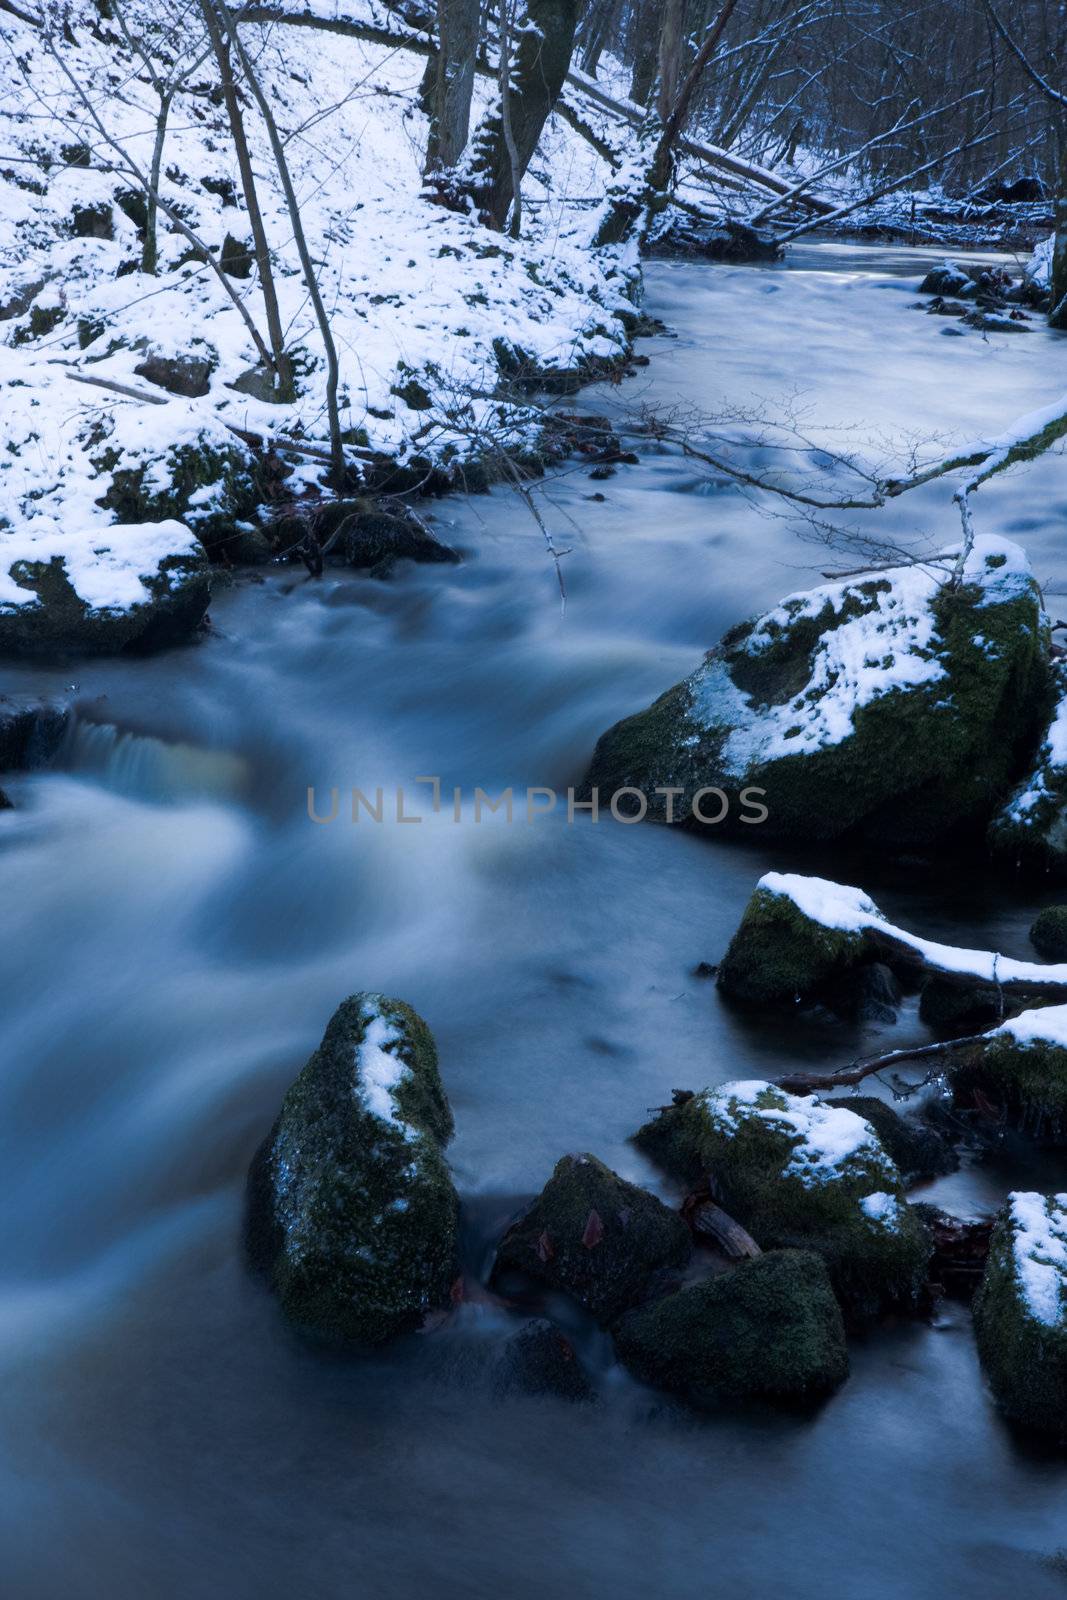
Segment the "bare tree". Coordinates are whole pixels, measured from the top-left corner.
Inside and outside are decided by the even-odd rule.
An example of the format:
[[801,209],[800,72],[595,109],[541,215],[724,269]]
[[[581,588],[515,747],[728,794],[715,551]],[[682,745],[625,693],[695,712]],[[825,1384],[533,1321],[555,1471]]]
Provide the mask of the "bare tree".
[[230,50],[216,14],[214,0],[200,0],[201,9],[218,67],[221,85],[239,170],[252,236],[271,349],[271,359],[278,400],[292,400],[294,387],[291,362],[286,350],[270,250],[262,215],[237,87],[233,74]]
[[319,329],[327,362],[326,398],[330,441],[330,475],[333,487],[339,492],[346,486],[347,472],[339,409],[339,362],[336,345],[321,293],[306,236],[300,205],[295,190],[284,146],[272,109],[238,31],[232,14],[223,0],[207,0],[239,61],[244,79],[263,119],[281,184],[307,291]]
[[570,68],[579,6],[578,0],[498,0],[498,26],[503,16],[510,67],[505,78],[498,79],[498,95],[472,139],[470,192],[485,223],[502,231],[516,196],[516,186],[524,176]]

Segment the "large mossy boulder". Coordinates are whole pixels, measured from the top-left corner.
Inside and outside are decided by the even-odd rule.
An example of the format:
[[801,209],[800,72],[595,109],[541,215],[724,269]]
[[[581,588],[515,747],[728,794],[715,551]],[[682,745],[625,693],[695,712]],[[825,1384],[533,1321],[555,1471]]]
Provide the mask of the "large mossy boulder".
[[810,1251],[776,1250],[624,1315],[612,1329],[620,1360],[642,1381],[681,1395],[697,1405],[752,1399],[797,1403],[831,1394],[848,1378],[849,1364],[843,1321],[824,1262]]
[[973,1313],[979,1353],[996,1400],[1009,1417],[1028,1428],[1061,1440],[1067,1439],[1067,1194],[1013,1193],[994,1230],[984,1279],[973,1304]]
[[691,1252],[690,1233],[682,1218],[649,1192],[619,1177],[591,1154],[562,1157],[538,1199],[504,1237],[498,1251],[495,1276],[514,1268],[572,1296],[598,1320],[607,1323],[639,1299],[654,1275],[661,1270],[684,1266]]
[[288,1318],[301,1330],[342,1345],[370,1347],[421,1325],[428,1314],[447,1306],[457,1271],[458,1201],[443,1151],[454,1126],[440,1078],[433,1038],[425,1022],[404,1002],[369,992],[347,998],[331,1018],[321,1044],[287,1093],[275,1125],[256,1158],[250,1177],[248,1235],[253,1261],[267,1273]]
[[1056,662],[1049,691],[1045,697],[1045,711],[1036,756],[1026,773],[991,820],[987,840],[994,856],[1012,865],[1067,880],[1067,662]]
[[210,571],[204,549],[188,527],[174,521],[66,531],[49,524],[30,525],[17,534],[0,528],[0,653],[22,657],[49,658],[153,651],[183,642],[200,627],[210,602]]
[[949,1068],[949,1080],[957,1100],[967,1104],[977,1091],[1006,1115],[1011,1124],[1025,1132],[1058,1144],[1067,1143],[1067,1004],[1025,1011],[988,1033],[976,1048],[966,1051]]
[[728,1083],[664,1109],[634,1137],[645,1154],[681,1182],[693,1186],[707,1179],[723,1208],[745,1227],[764,1251],[787,1248],[817,1251],[825,1261],[840,1301],[850,1317],[861,1321],[890,1308],[913,1309],[920,1293],[932,1245],[926,1229],[904,1201],[902,1178],[871,1125],[848,1109],[790,1095],[766,1081]]
[[862,838],[881,846],[913,846],[983,826],[1032,749],[1048,679],[1048,626],[1036,582],[1021,548],[1007,541],[987,536],[976,541],[959,586],[947,584],[955,549],[928,564],[903,567],[793,595],[767,614],[728,633],[692,676],[668,691],[652,707],[616,725],[599,740],[584,786],[605,798],[621,788],[641,790],[652,818],[685,821],[719,818],[724,807],[716,796],[699,801],[700,789],[720,789],[730,801],[721,829],[752,834],[756,789],[767,812],[759,836],[798,839]]

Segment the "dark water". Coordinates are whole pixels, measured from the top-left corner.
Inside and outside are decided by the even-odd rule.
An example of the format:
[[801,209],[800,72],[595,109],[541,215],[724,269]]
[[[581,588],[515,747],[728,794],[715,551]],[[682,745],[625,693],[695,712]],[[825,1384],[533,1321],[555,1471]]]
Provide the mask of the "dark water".
[[[545,508],[567,546],[568,608],[562,617],[537,527],[507,495],[438,506],[438,526],[470,559],[380,584],[356,577],[238,583],[212,607],[217,633],[206,645],[148,662],[7,675],[6,687],[77,685],[112,729],[83,730],[64,771],[15,783],[20,809],[0,816],[5,909],[0,968],[0,1150],[5,1224],[0,1240],[0,1592],[11,1600],[214,1600],[416,1596],[906,1597],[1065,1593],[1067,1580],[1050,1561],[1067,1542],[1065,1466],[1013,1440],[988,1404],[964,1311],[880,1331],[854,1347],[850,1384],[812,1420],[748,1414],[699,1420],[631,1384],[587,1335],[603,1398],[596,1407],[493,1399],[489,1370],[507,1324],[499,1311],[468,1305],[454,1326],[363,1363],[333,1361],[293,1343],[239,1259],[240,1196],[248,1160],[339,998],[362,987],[404,995],[433,1026],[459,1131],[451,1155],[482,1249],[519,1198],[539,1188],[562,1152],[589,1148],[627,1175],[657,1181],[625,1139],[671,1088],[847,1061],[878,1038],[915,1036],[913,1018],[879,1031],[739,1019],[690,970],[720,955],[760,872],[790,863],[783,853],[601,822],[472,820],[472,790],[575,782],[598,731],[681,677],[729,623],[806,582],[835,559],[666,453],[597,484],[576,471],[545,487]],[[1012,340],[950,339],[911,306],[924,253],[823,246],[796,252],[790,269],[760,272],[657,265],[649,302],[678,335],[646,345],[654,363],[621,397],[714,403],[803,387],[820,420],[873,434],[934,428],[966,434],[1040,404],[1061,386],[1062,342],[1040,331]],[[1021,953],[1040,895],[930,869],[870,871],[864,882],[894,916],[931,935]],[[981,493],[981,527],[1020,537],[1051,584],[1067,577],[1056,534],[1067,507],[1060,460]],[[405,789],[420,825],[309,822],[306,786]],[[1028,1174],[1008,1162],[946,1180],[940,1192],[960,1209],[992,1204]],[[886,518],[896,537],[955,536],[947,494],[928,494]],[[462,820],[430,813],[415,778],[433,773],[464,791]]]

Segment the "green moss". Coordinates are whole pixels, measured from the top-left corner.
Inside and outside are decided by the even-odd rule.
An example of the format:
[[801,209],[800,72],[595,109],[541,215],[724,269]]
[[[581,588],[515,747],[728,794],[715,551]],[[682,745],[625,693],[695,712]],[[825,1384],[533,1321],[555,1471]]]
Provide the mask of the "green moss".
[[1014,1263],[1014,1234],[1009,1210],[1003,1211],[994,1230],[985,1275],[972,1307],[978,1350],[996,1400],[1009,1417],[1024,1426],[1062,1440],[1067,1438],[1067,1316],[1053,1327],[1040,1323],[1029,1311]]
[[523,1218],[508,1231],[499,1248],[495,1272],[517,1269],[571,1295],[600,1321],[607,1322],[638,1299],[655,1271],[685,1265],[691,1250],[689,1231],[682,1218],[645,1190],[623,1180],[590,1154],[562,1157],[544,1191]]
[[711,1405],[723,1400],[762,1399],[793,1402],[829,1395],[846,1380],[849,1366],[843,1323],[823,1261],[807,1251],[774,1251],[626,1315],[612,1331],[621,1360],[642,1380],[685,1396],[696,1404]]
[[[337,1343],[370,1347],[420,1325],[427,1313],[446,1304],[456,1274],[458,1202],[442,1149],[454,1126],[440,1078],[432,1035],[425,1023],[405,1002],[359,993],[345,1000],[331,1019],[321,1044],[287,1094],[278,1119],[254,1166],[250,1185],[249,1236],[254,1258],[268,1272],[286,1315],[300,1329]],[[356,1060],[374,1017],[384,1018],[399,1038],[392,1052],[407,1068],[392,1093],[397,1116],[390,1120],[374,1113],[362,1087]]]
[[824,984],[849,972],[865,957],[863,934],[831,929],[806,917],[789,897],[759,887],[754,893],[718,971],[718,982],[724,993],[741,1003],[751,1005],[793,1005],[812,996]]
[[[844,1162],[812,1172],[793,1156],[805,1143],[790,1117],[795,1110],[809,1111],[812,1102],[797,1102],[769,1083],[756,1099],[738,1097],[729,1085],[664,1110],[634,1137],[639,1148],[680,1181],[691,1185],[709,1176],[720,1204],[751,1233],[763,1249],[789,1248],[812,1249],[823,1257],[843,1307],[859,1321],[892,1307],[913,1308],[922,1286],[932,1245],[926,1229],[904,1203],[901,1177],[874,1134]],[[867,1217],[860,1202],[876,1193],[888,1194],[898,1203],[892,1226]]]
[[1032,943],[1043,958],[1053,962],[1067,961],[1067,906],[1050,906],[1041,911],[1031,926],[1029,935]]

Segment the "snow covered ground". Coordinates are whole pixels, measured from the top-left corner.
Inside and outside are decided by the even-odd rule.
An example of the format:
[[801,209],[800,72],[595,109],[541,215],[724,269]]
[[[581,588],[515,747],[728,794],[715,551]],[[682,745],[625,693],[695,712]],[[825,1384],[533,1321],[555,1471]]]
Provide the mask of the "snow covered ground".
[[[281,316],[301,391],[293,405],[280,406],[237,388],[257,366],[256,346],[227,288],[168,217],[160,216],[158,276],[139,271],[145,193],[132,171],[149,169],[160,101],[145,68],[89,0],[74,0],[70,39],[57,35],[54,55],[44,37],[10,16],[0,18],[6,72],[0,103],[0,326],[5,451],[0,458],[0,567],[10,603],[8,548],[60,555],[70,537],[114,523],[178,516],[202,533],[218,515],[255,502],[248,450],[234,430],[325,440],[325,358],[266,135],[251,107],[246,113],[254,170],[277,271]],[[589,146],[563,125],[553,126],[528,182],[525,237],[518,243],[420,198],[426,123],[417,98],[426,59],[413,53],[301,28],[274,26],[242,31],[279,121],[341,363],[342,423],[354,448],[442,465],[475,452],[479,429],[513,422],[520,438],[526,413],[495,398],[502,358],[566,370],[620,355],[631,266],[584,249],[587,209],[559,205],[559,195],[596,197],[605,170]],[[251,242],[233,147],[217,96],[214,60],[195,66],[203,45],[193,24],[145,0],[125,8],[160,63],[178,51],[181,69],[194,68],[172,109],[163,154],[162,196],[210,252],[218,255],[227,236]],[[192,394],[172,393],[137,370],[152,358],[184,365]],[[226,280],[257,326],[265,326],[255,268]],[[298,461],[289,489],[321,474],[321,462]]]

